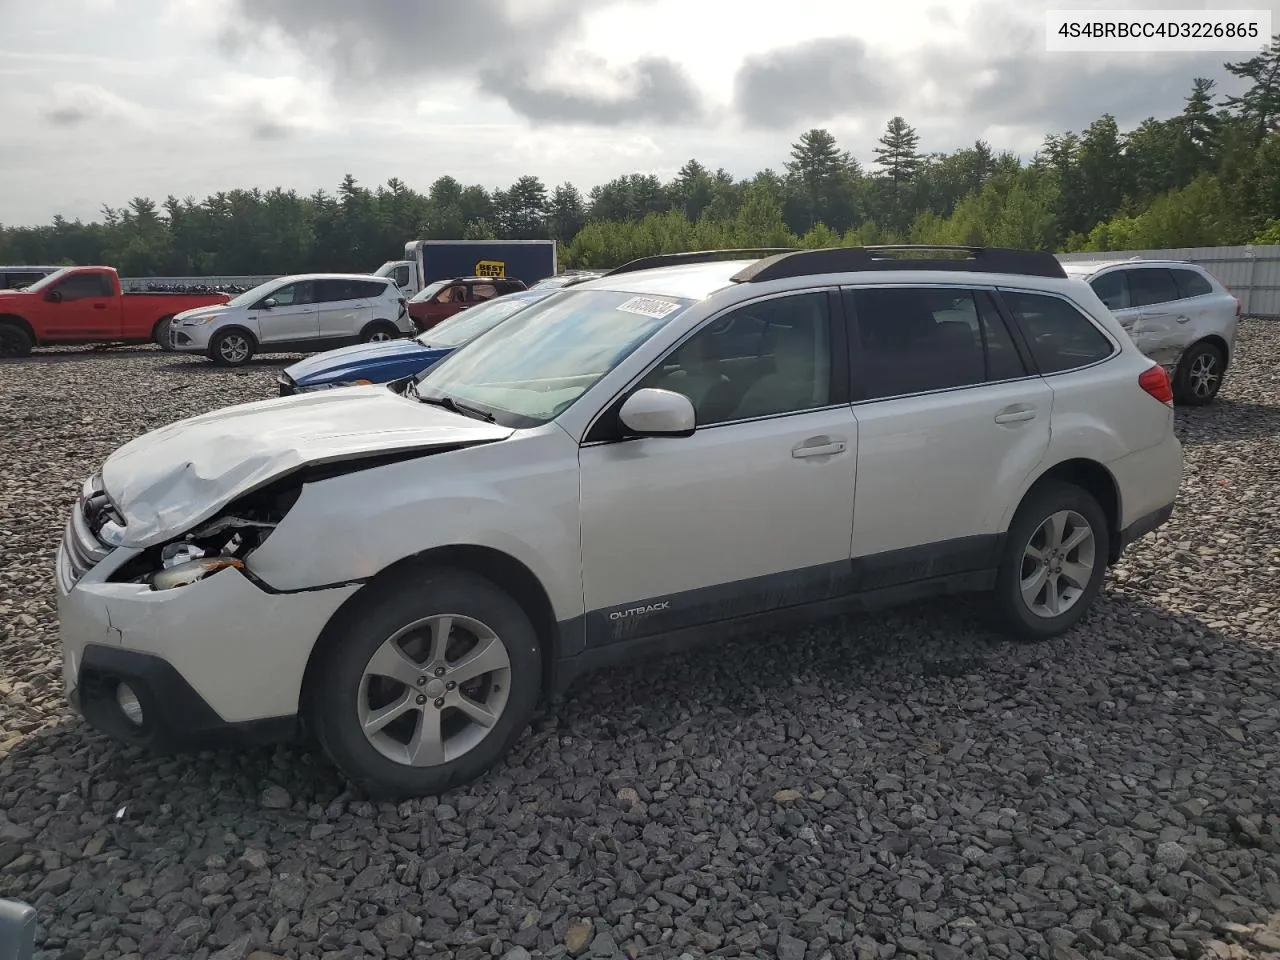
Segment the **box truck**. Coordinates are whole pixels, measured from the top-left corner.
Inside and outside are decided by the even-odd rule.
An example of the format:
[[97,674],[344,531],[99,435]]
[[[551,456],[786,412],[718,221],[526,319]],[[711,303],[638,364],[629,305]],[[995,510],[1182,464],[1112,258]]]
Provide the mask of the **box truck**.
[[377,276],[394,278],[406,298],[410,298],[434,281],[464,277],[503,277],[521,280],[528,286],[557,273],[556,245],[553,240],[416,240],[406,243],[403,260],[385,262],[376,272]]

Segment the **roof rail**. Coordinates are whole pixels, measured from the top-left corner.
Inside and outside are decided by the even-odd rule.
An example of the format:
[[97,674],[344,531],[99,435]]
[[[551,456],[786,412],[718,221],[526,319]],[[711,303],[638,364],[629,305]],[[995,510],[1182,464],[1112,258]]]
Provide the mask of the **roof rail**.
[[798,248],[790,247],[761,247],[757,248],[734,248],[666,254],[639,258],[628,262],[603,274],[609,276],[641,270],[686,264],[710,262],[726,259],[748,259],[754,257],[798,252]]
[[[992,247],[912,245],[882,245],[877,246],[820,248],[782,253],[763,259],[741,270],[730,279],[736,282],[762,282],[779,279],[835,273],[904,270],[926,270],[1009,274],[1067,279],[1067,274],[1054,254]],[[966,255],[945,257],[902,256],[901,254],[945,253]]]

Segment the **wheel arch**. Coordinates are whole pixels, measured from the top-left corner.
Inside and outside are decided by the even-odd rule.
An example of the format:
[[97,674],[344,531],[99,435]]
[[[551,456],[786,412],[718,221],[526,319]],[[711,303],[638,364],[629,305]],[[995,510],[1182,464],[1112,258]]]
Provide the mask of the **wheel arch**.
[[15,326],[24,331],[34,344],[39,345],[40,341],[30,323],[24,318],[16,314],[0,314],[0,325],[8,325]]
[[369,598],[388,588],[399,578],[434,569],[468,572],[486,579],[509,594],[520,606],[529,618],[538,637],[542,663],[542,690],[544,695],[552,692],[554,666],[560,645],[560,631],[548,593],[536,575],[520,560],[500,550],[487,546],[462,544],[437,547],[403,558],[382,569],[346,600],[331,617],[312,648],[302,678],[300,702],[305,703],[310,694],[317,667],[325,652],[340,639],[342,626]]
[[1086,458],[1072,458],[1058,463],[1041,473],[1024,491],[1006,526],[1012,523],[1012,518],[1033,493],[1048,482],[1065,482],[1081,488],[1092,495],[1099,503],[1107,520],[1108,528],[1108,565],[1113,564],[1119,560],[1121,545],[1121,535],[1122,502],[1120,490],[1112,473],[1100,462]]
[[1194,341],[1184,352],[1184,357],[1201,344],[1210,344],[1222,353],[1224,373],[1231,363],[1231,349],[1225,338],[1218,333],[1210,333]]

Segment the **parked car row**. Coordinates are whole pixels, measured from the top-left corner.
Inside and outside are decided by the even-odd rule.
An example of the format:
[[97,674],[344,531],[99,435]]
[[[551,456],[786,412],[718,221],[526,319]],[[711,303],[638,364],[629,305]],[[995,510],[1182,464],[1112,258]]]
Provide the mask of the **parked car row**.
[[[844,248],[760,254],[714,252],[644,259],[574,285],[509,294],[424,332],[414,347],[426,370],[379,385],[351,385],[249,403],[176,422],[123,445],[84,484],[57,557],[56,584],[66,693],[90,724],[127,743],[166,748],[287,739],[307,728],[345,776],[377,798],[435,794],[473,779],[500,762],[527,727],[539,698],[600,667],[769,624],[964,592],[987,592],[991,615],[1016,639],[1055,638],[1081,620],[1124,550],[1171,517],[1183,473],[1166,370],[1140,351],[1096,293],[1048,254],[976,248],[922,260],[899,248]],[[325,373],[346,385],[398,344],[370,344],[375,359]],[[265,290],[225,312],[280,309]],[[301,391],[308,374],[294,366],[288,386]]]

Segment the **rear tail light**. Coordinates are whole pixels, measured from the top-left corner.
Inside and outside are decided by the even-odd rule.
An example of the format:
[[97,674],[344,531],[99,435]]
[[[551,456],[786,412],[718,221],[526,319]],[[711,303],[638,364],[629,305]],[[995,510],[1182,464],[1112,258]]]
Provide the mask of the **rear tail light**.
[[1170,380],[1163,367],[1157,364],[1144,371],[1138,378],[1139,386],[1152,397],[1169,406],[1173,406],[1173,395]]

